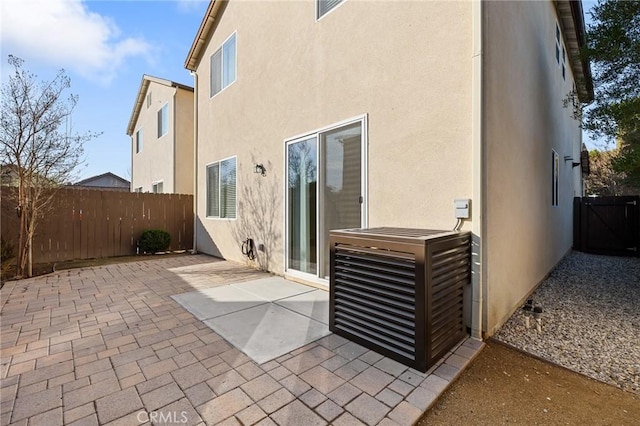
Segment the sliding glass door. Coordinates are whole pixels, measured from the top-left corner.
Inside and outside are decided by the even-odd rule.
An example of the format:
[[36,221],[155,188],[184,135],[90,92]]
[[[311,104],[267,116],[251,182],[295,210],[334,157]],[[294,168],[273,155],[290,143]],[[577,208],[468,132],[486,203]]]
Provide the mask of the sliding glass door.
[[287,144],[287,269],[325,278],[329,276],[329,231],[335,229],[356,228],[362,226],[364,194],[363,183],[363,119],[354,122],[324,130]]
[[287,215],[289,219],[288,234],[289,268],[311,274],[317,274],[317,214],[316,209],[317,201],[317,142],[315,137],[288,144],[287,154],[288,160],[287,172],[288,188],[288,210]]

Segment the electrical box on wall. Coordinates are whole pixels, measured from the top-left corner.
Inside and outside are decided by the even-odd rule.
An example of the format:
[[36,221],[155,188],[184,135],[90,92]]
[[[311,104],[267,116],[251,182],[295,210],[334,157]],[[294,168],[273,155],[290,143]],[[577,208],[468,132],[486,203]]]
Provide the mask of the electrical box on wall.
[[470,215],[470,207],[471,199],[455,199],[454,202],[455,211],[455,215],[456,219],[469,219]]

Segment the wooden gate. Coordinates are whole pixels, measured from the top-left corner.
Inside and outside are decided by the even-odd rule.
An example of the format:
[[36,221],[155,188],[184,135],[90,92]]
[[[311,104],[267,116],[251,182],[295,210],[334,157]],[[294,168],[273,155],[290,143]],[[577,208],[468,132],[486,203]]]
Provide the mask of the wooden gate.
[[615,197],[575,197],[574,202],[574,249],[583,252],[607,255],[640,256],[640,196],[619,196]]

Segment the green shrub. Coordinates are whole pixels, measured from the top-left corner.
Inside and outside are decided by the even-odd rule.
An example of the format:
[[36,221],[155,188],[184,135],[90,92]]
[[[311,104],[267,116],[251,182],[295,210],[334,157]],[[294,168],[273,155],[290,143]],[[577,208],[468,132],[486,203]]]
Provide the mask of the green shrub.
[[157,229],[146,229],[142,234],[140,240],[139,245],[141,252],[146,253],[154,253],[166,250],[169,246],[171,242],[171,237],[169,233],[163,230]]
[[0,248],[0,262],[4,263],[15,257],[15,251],[14,246],[11,242],[6,240],[2,237],[0,240],[1,247]]

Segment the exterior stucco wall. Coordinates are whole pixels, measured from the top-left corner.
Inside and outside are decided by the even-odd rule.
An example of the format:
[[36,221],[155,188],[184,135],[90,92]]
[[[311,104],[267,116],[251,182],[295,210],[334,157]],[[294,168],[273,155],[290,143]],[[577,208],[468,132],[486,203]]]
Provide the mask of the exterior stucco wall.
[[194,164],[194,92],[187,90],[178,88],[175,97],[175,126],[176,130],[175,135],[175,193],[188,194],[193,194],[194,180],[193,170]]
[[[132,191],[141,186],[143,192],[151,192],[153,183],[163,180],[163,192],[168,193],[174,192],[173,166],[174,162],[174,102],[175,88],[151,82],[147,91],[152,93],[152,104],[147,108],[146,101],[142,106],[131,137],[132,161]],[[157,113],[165,103],[168,103],[168,132],[158,139],[157,132]],[[136,133],[141,127],[143,131],[143,142],[141,152],[136,153],[136,143],[135,139]]]
[[[348,0],[316,23],[314,2],[228,2],[197,69],[198,79],[197,250],[235,260],[243,260],[240,248],[242,239],[251,237],[267,246],[268,269],[281,274],[284,269],[284,206],[285,140],[366,113],[368,126],[368,226],[392,226],[450,229],[455,225],[453,198],[471,198],[471,91],[472,53],[471,4],[467,2],[361,2]],[[237,155],[238,219],[206,219],[206,164]],[[237,81],[211,99],[209,95],[210,57],[235,30],[237,34]],[[262,162],[268,170],[265,177],[253,173],[253,165]]]
[[[581,141],[581,133],[577,122],[571,118],[571,110],[563,107],[562,100],[573,87],[573,77],[568,64],[566,82],[555,59],[555,34],[556,12],[552,2],[484,2],[484,110],[486,162],[486,228],[484,234],[486,252],[485,315],[485,331],[491,336],[570,249],[572,244],[572,198],[580,193],[579,168],[572,168],[570,161],[564,161],[565,155],[578,160]],[[552,206],[552,149],[557,152],[560,160],[559,179],[559,206]]]

